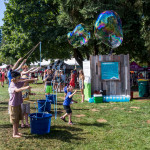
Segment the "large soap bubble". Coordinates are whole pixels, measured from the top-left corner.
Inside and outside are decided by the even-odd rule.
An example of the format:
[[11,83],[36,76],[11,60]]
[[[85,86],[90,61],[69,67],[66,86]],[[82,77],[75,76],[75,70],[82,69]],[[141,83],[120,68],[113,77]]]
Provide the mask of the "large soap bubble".
[[87,44],[89,39],[90,39],[90,32],[88,32],[85,28],[83,24],[78,24],[80,25],[77,25],[73,31],[68,33],[67,35],[68,41],[73,47],[81,47],[83,45]]
[[112,11],[106,11],[100,14],[97,19],[95,24],[95,28],[94,33],[97,39],[99,39],[105,44],[111,47],[112,48],[117,48],[122,43],[123,39],[122,25],[121,20],[118,14],[115,12],[111,10]]

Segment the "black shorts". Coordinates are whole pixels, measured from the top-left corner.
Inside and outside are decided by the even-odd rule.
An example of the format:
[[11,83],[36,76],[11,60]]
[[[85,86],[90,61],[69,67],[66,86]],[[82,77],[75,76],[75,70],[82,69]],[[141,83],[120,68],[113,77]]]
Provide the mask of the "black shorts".
[[73,113],[72,112],[72,111],[70,107],[71,106],[67,106],[63,105],[64,109],[65,109],[67,114]]

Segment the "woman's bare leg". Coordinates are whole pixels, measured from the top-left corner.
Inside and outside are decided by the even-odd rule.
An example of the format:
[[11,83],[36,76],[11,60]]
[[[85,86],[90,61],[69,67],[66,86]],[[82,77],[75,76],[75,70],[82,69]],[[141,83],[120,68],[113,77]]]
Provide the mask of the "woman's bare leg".
[[80,102],[84,102],[84,93],[83,89],[81,89],[82,101]]

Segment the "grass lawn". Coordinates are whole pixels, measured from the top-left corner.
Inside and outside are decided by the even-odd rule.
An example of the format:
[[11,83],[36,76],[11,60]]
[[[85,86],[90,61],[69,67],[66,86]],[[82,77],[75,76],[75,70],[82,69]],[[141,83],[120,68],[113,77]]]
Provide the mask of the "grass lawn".
[[[74,96],[74,100],[79,102],[71,105],[73,113],[72,120],[76,125],[71,126],[64,122],[59,118],[64,112],[62,104],[63,100],[63,93],[58,93],[58,111],[57,118],[55,121],[53,105],[52,106],[52,112],[53,116],[51,122],[51,130],[49,134],[45,135],[36,135],[30,134],[30,128],[19,128],[19,132],[23,133],[23,137],[19,139],[12,138],[12,126],[9,121],[8,108],[8,103],[9,97],[8,92],[6,84],[4,88],[0,87],[0,137],[0,150],[17,150],[22,149],[26,150],[30,149],[35,150],[92,150],[149,150],[150,148],[150,100],[134,100],[130,102],[118,103],[89,103],[86,101],[83,103],[81,103],[81,96],[79,92]],[[31,113],[36,112],[34,103],[36,100],[45,98],[44,93],[44,84],[31,84],[32,88],[32,92],[39,94],[35,96],[29,96],[32,101],[31,106]]]

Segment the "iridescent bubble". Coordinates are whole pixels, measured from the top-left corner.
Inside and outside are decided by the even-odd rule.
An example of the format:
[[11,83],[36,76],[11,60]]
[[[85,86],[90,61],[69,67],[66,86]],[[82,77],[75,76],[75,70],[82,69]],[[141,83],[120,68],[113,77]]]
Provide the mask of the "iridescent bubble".
[[121,20],[118,14],[115,12],[111,10],[112,11],[106,11],[100,14],[97,19],[95,24],[95,28],[94,33],[97,39],[99,39],[105,44],[111,47],[112,48],[117,48],[122,43],[123,39],[122,25]]
[[67,35],[68,41],[73,47],[81,47],[83,45],[87,44],[89,39],[90,39],[90,32],[88,32],[85,28],[83,24],[78,24],[80,25],[77,25],[73,31],[68,33]]

